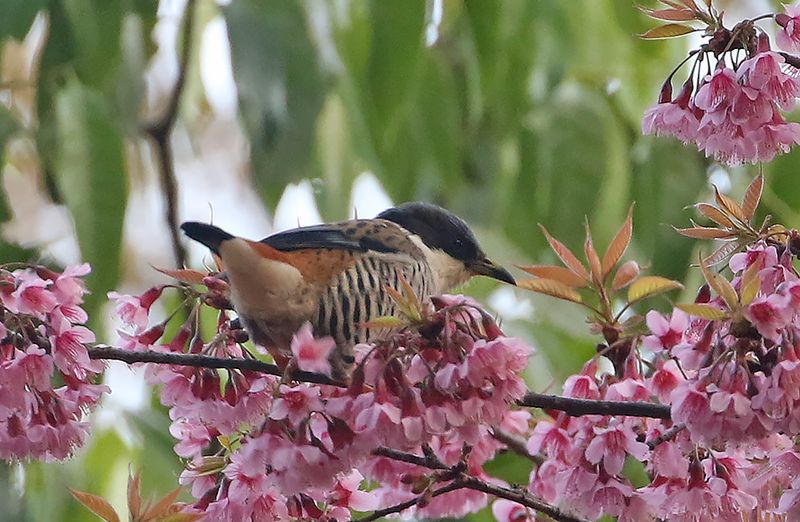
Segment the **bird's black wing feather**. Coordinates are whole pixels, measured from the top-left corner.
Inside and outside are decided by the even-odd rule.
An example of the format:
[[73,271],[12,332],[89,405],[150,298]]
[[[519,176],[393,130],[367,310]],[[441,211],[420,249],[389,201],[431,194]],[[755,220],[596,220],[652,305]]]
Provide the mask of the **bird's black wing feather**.
[[289,251],[318,248],[335,249],[341,249],[360,252],[373,251],[391,252],[397,250],[371,237],[360,234],[356,228],[339,224],[325,224],[313,226],[303,227],[280,232],[261,240],[261,242],[281,251]]

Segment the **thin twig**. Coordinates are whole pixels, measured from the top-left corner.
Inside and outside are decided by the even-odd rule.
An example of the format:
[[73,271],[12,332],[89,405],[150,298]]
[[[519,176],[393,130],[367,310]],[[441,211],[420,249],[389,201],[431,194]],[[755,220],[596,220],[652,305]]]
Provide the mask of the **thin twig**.
[[535,497],[527,491],[520,489],[512,489],[488,483],[474,477],[468,476],[461,476],[460,480],[466,488],[492,495],[499,498],[503,498],[525,506],[544,514],[557,521],[564,522],[587,522],[586,519],[567,514],[558,508],[547,503]]
[[156,153],[158,157],[161,188],[164,193],[166,208],[166,218],[170,233],[175,260],[178,268],[182,268],[185,264],[186,253],[180,239],[177,208],[178,202],[177,187],[172,150],[170,143],[170,137],[177,119],[181,96],[186,82],[188,65],[191,57],[191,46],[193,34],[196,0],[187,0],[183,18],[183,24],[182,47],[179,62],[178,73],[173,90],[170,95],[165,109],[160,118],[144,126],[144,132],[150,136],[156,145]]
[[[156,351],[130,351],[102,345],[98,345],[88,350],[90,359],[102,359],[119,360],[129,364],[138,363],[148,363],[167,364],[205,368],[234,369],[245,371],[250,371],[284,377],[283,373],[278,366],[253,359],[214,357],[196,354],[154,352]],[[346,388],[347,384],[333,379],[323,374],[298,370],[293,370],[289,376],[294,380],[304,382],[342,387]]]
[[[356,520],[353,522],[372,522],[390,514],[403,512],[402,511],[414,506],[418,503],[423,496],[419,496],[405,502],[400,503],[390,507],[378,510],[367,516]],[[430,495],[430,497],[434,497],[466,487],[462,484],[457,482],[453,482],[433,491]]]
[[579,416],[592,414],[601,415],[617,415],[665,419],[670,419],[670,406],[652,403],[619,401],[610,401],[581,399],[529,392],[516,403],[521,406],[557,410],[564,412],[571,416]]
[[528,451],[526,441],[521,437],[514,435],[496,427],[492,427],[491,432],[492,436],[501,443],[505,444],[507,448],[513,452],[530,460],[537,465],[541,465],[544,461],[544,458],[540,455],[533,455]]
[[387,458],[431,469],[449,469],[447,466],[440,462],[438,458],[434,460],[428,457],[420,456],[386,447],[379,447],[372,451],[373,455]]
[[667,430],[657,437],[647,442],[649,449],[652,450],[660,444],[671,440],[675,438],[682,430],[686,428],[685,424],[681,423],[673,426]]
[[[489,484],[478,478],[460,472],[454,477],[454,484],[458,484],[462,487],[485,493],[515,502],[545,514],[558,521],[569,522],[585,522],[584,519],[570,515],[551,505],[541,500],[524,490]],[[373,455],[379,456],[436,470],[446,469],[456,471],[464,468],[457,465],[452,468],[448,468],[436,457],[427,456],[423,457],[384,447],[373,450]],[[417,501],[413,501],[400,510],[413,506]],[[400,511],[389,511],[387,514]]]

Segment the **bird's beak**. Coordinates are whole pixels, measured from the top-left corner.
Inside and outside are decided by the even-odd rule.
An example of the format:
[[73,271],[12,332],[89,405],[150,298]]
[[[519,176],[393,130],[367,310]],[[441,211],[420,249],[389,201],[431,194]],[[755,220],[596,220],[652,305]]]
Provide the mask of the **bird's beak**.
[[512,285],[516,285],[515,280],[508,270],[496,264],[487,258],[485,258],[469,263],[468,268],[473,274],[480,275],[484,275]]

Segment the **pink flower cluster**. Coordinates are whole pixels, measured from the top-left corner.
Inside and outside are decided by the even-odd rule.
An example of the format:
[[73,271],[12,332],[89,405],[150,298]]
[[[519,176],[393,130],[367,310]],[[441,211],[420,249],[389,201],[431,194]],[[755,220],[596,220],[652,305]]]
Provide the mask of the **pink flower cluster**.
[[[623,520],[741,520],[742,514],[758,510],[777,516],[800,517],[800,454],[794,450],[793,438],[800,434],[800,351],[800,280],[791,264],[792,254],[787,248],[760,242],[730,259],[733,290],[752,294],[733,310],[720,296],[710,296],[707,288],[699,293],[698,303],[727,312],[727,318],[714,320],[693,318],[677,308],[667,318],[654,310],[646,314],[650,334],[642,339],[642,347],[653,355],[645,361],[636,349],[630,352],[620,377],[599,371],[596,361],[588,362],[582,373],[567,379],[563,394],[568,397],[645,402],[656,401],[671,407],[671,420],[593,415],[575,418],[560,412],[534,426],[527,449],[545,460],[531,475],[530,490],[545,499],[593,520],[605,514]],[[500,521],[530,517],[525,507],[498,501],[494,511]],[[649,483],[635,488],[623,470],[625,460],[642,462]],[[752,279],[757,288],[743,289],[745,274]]]
[[[556,505],[561,505],[578,514],[593,520],[605,515],[615,517],[618,521],[667,520],[740,520],[741,514],[751,512],[760,500],[770,498],[770,490],[757,485],[750,479],[767,468],[746,458],[744,450],[731,453],[702,448],[692,442],[688,433],[665,421],[635,417],[591,415],[576,418],[560,412],[550,421],[541,421],[536,425],[528,442],[529,452],[545,457],[544,463],[531,474],[530,490]],[[660,368],[649,378],[642,378],[636,370],[636,365],[629,359],[623,379],[599,373],[595,362],[588,363],[581,374],[571,377],[565,385],[564,395],[579,398],[646,402],[675,387],[682,378],[672,362],[658,362]],[[650,480],[646,486],[635,487],[623,469],[626,459],[641,462]],[[504,503],[494,511],[506,513],[510,508]],[[521,506],[513,505],[511,512],[522,516]]]
[[[762,32],[757,37],[758,44],[747,50],[745,59],[737,61],[741,46],[730,43],[712,53],[708,50],[700,50],[694,67],[701,68],[704,60],[712,60],[711,54],[715,54],[716,69],[696,84],[691,77],[686,81],[677,97],[672,99],[671,76],[662,89],[659,102],[645,112],[642,122],[642,133],[673,136],[685,143],[692,142],[708,156],[713,156],[717,161],[730,165],[771,161],[776,155],[787,152],[800,141],[800,124],[785,121],[783,112],[792,110],[800,90],[796,60],[789,62],[783,54],[771,50],[768,36]],[[776,39],[781,47],[789,51],[797,49],[798,31],[798,7],[786,6],[787,13],[775,18],[783,28]],[[716,33],[732,40],[735,33],[723,29]],[[740,26],[739,33],[745,32],[744,26]]]
[[[743,275],[746,271],[756,272],[759,288],[752,300],[725,320],[711,321],[697,318],[689,322],[681,311],[674,311],[669,325],[653,311],[648,314],[648,324],[655,335],[644,340],[646,345],[663,347],[667,355],[679,362],[681,377],[670,394],[673,421],[685,423],[694,441],[713,443],[720,441],[754,441],[771,433],[781,433],[793,436],[800,434],[800,417],[795,406],[800,406],[800,393],[796,385],[800,378],[800,348],[797,325],[800,312],[800,279],[791,265],[792,253],[787,249],[759,242],[744,252],[733,256],[729,264],[734,275],[732,285],[741,295]],[[708,301],[709,305],[724,309],[728,305],[718,296]]]
[[[507,426],[510,431],[525,433],[529,413],[510,411],[510,406],[527,391],[521,375],[532,349],[515,339],[504,337],[495,322],[473,302],[463,297],[444,296],[433,301],[420,328],[407,328],[379,343],[356,346],[357,363],[348,387],[290,384],[273,376],[232,370],[219,371],[182,366],[148,365],[149,380],[161,386],[161,401],[169,407],[177,454],[189,460],[180,482],[189,485],[197,500],[194,509],[204,512],[206,520],[281,520],[289,518],[350,520],[350,509],[371,510],[415,497],[431,470],[371,455],[375,449],[383,446],[423,456],[423,446],[431,448],[447,466],[466,458],[466,472],[484,478],[483,466],[503,445],[490,436],[490,426]],[[147,326],[146,294],[140,298],[118,297],[120,315],[128,327],[120,335],[120,346],[130,350],[148,349],[176,353],[193,353],[235,358],[250,357],[240,344],[241,332],[225,310],[220,311],[214,338],[205,342],[198,330],[196,311],[170,341],[159,343],[165,325]],[[487,505],[486,494],[459,489],[416,506],[419,516],[461,516]],[[331,339],[314,339],[308,326],[298,331],[292,344],[295,366],[306,371],[331,371],[326,358],[333,347]],[[369,495],[359,490],[364,477],[381,485]]]
[[66,458],[85,441],[89,430],[88,423],[84,421],[84,413],[96,405],[102,393],[107,392],[107,387],[92,383],[104,364],[89,359],[87,344],[95,341],[95,335],[84,325],[88,317],[81,306],[86,291],[81,278],[90,272],[90,266],[85,264],[69,268],[59,274],[40,266],[11,271],[0,268],[0,458],[11,460],[31,458],[46,460]]

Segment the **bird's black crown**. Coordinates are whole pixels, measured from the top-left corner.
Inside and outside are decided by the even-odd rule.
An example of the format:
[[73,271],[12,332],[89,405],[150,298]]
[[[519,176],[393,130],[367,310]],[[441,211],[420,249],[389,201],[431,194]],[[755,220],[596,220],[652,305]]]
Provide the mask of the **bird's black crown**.
[[382,212],[376,217],[396,223],[417,236],[431,249],[441,249],[453,258],[466,262],[481,259],[485,257],[479,246],[473,233],[464,221],[450,212],[436,205],[420,202],[408,202]]

